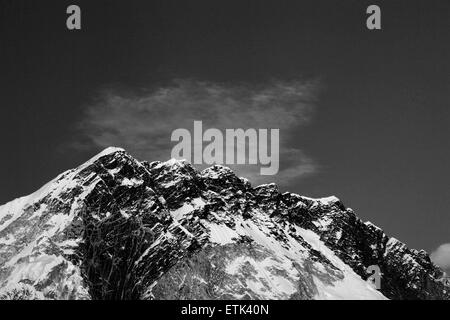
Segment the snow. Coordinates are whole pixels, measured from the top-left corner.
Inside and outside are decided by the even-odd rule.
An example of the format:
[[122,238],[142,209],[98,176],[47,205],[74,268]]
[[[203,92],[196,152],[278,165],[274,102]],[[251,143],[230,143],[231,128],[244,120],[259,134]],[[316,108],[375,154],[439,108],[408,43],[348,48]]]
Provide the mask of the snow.
[[11,276],[9,279],[10,282],[17,283],[25,279],[29,281],[33,281],[35,285],[40,281],[45,279],[48,273],[56,266],[65,261],[61,256],[43,254],[34,258],[30,257],[25,261],[21,263],[16,263],[14,270],[11,274]]
[[8,245],[13,244],[16,240],[16,239],[13,234],[8,234],[6,237],[2,238],[0,238],[0,245]]
[[335,253],[322,242],[317,234],[310,230],[303,229],[297,226],[296,225],[296,230],[315,250],[319,251],[330,261],[344,273],[344,279],[335,281],[332,285],[329,284],[316,277],[313,277],[314,282],[318,289],[319,289],[315,299],[330,300],[344,299],[345,300],[365,299],[374,300],[382,300],[387,299],[380,292],[373,288],[371,284],[366,282],[341,260],[337,257]]
[[164,197],[163,196],[159,196],[158,199],[161,203],[161,204],[165,205],[166,203],[166,201]]
[[81,239],[68,239],[61,242],[55,243],[63,252],[65,254],[73,254],[73,250],[78,246],[81,241]]
[[38,239],[35,239],[35,240],[31,242],[27,245],[16,255],[5,264],[6,267],[11,267],[15,265],[19,260],[28,256],[32,255],[32,254],[34,250],[37,245]]
[[322,282],[315,277],[313,278],[314,282],[318,289],[318,293],[315,297],[315,299],[322,300],[385,300],[386,298],[379,292],[375,289],[368,283],[362,280],[362,279],[346,273],[344,280],[339,280],[333,283],[333,285],[327,285]]
[[160,163],[153,168],[158,169],[165,167],[175,167],[173,168],[181,167],[185,166],[187,163],[187,161],[183,159],[179,160],[175,159],[176,158],[171,158],[170,160],[163,162]]
[[[20,281],[26,280],[35,285],[48,280],[52,271],[57,267],[62,267],[68,275],[63,281],[71,288],[77,287],[84,288],[79,268],[70,263],[60,253],[70,254],[79,243],[80,239],[72,239],[55,241],[54,236],[62,232],[73,220],[75,216],[84,205],[84,198],[102,181],[94,172],[80,181],[78,173],[102,157],[124,149],[111,147],[106,149],[76,169],[66,171],[48,183],[31,195],[14,200],[0,207],[0,232],[6,229],[26,211],[29,223],[34,223],[33,219],[43,217],[38,221],[43,224],[43,230],[22,245],[17,247],[15,256],[7,257],[4,267],[12,271],[3,289],[17,286]],[[261,257],[239,256],[229,260],[225,271],[230,275],[239,276],[246,267],[251,266],[252,276],[243,280],[251,296],[266,299],[285,299],[297,291],[300,274],[294,263],[302,264],[309,256],[309,249],[305,247],[294,237],[290,233],[288,224],[281,227],[266,214],[255,210],[251,213],[252,219],[233,216],[234,228],[228,227],[224,222],[231,218],[224,213],[222,218],[214,212],[209,213],[216,218],[215,222],[199,220],[209,231],[209,239],[213,244],[224,245],[235,243],[240,236],[248,236],[256,242],[266,255]],[[295,232],[315,249],[320,252],[335,266],[342,271],[344,278],[331,283],[312,274],[314,283],[318,289],[317,299],[383,299],[384,296],[363,280],[347,265],[342,261],[321,241],[319,236],[312,231],[295,226]],[[174,221],[170,228],[148,247],[135,263],[137,264],[157,246],[164,241],[174,239],[178,227],[190,238],[195,237],[182,224],[186,225],[186,218],[190,218],[191,212],[205,207],[205,199],[198,197],[187,202],[177,209],[169,212]],[[47,214],[50,210],[46,203],[38,203],[45,197],[60,200],[66,204],[71,203],[70,211]],[[202,171],[202,174],[214,179],[231,170],[221,165]],[[333,221],[331,217],[325,216],[313,222],[320,230],[328,230]],[[306,198],[314,201],[314,205],[328,205],[336,203],[339,199],[333,196],[319,199]],[[186,165],[186,161],[173,159],[159,164],[155,167],[177,167]],[[0,245],[9,245],[20,241],[12,233],[0,238]],[[81,193],[64,201],[62,194],[83,185]],[[134,178],[124,178],[120,184],[124,186],[132,186],[142,184],[142,180]],[[314,267],[318,273],[327,273],[327,268],[319,262],[314,262]],[[389,239],[388,248],[398,243],[397,239]],[[120,214],[126,218],[130,216],[129,212],[120,209]],[[336,231],[336,238],[341,239],[342,231]],[[47,253],[46,248],[55,248],[56,252]],[[166,183],[166,187],[178,181],[174,179]],[[274,227],[276,232],[283,240],[276,239],[274,235]],[[273,184],[258,186],[272,189]],[[413,257],[404,255],[405,263]],[[109,170],[113,176],[118,170]],[[164,198],[160,197],[160,201],[165,204]],[[38,210],[31,211],[32,205]]]
[[0,232],[7,228],[8,226],[20,217],[23,212],[24,208],[24,207],[27,203],[28,199],[28,197],[23,197],[14,200],[4,205],[0,206]]
[[[78,175],[83,165],[77,169],[69,170],[59,175],[32,194],[12,201],[0,207],[0,232],[22,217],[26,211],[23,222],[24,227],[16,225],[15,231],[0,239],[4,261],[1,272],[7,272],[8,277],[2,279],[1,293],[5,293],[13,289],[23,289],[20,281],[26,281],[41,288],[37,292],[32,286],[25,288],[32,290],[33,294],[43,297],[43,293],[67,295],[76,292],[76,296],[80,298],[90,298],[83,282],[79,268],[73,265],[60,254],[71,254],[77,245],[77,238],[57,243],[54,242],[54,236],[59,234],[68,227],[79,210],[84,204],[84,199],[93,189],[102,180],[93,173],[81,180]],[[32,220],[39,218],[43,228],[37,234],[24,235],[23,229],[37,222]],[[66,211],[56,211],[48,206],[53,200],[67,204],[71,203],[70,210]],[[52,277],[51,272],[58,267],[58,274],[62,280],[55,282],[48,281]],[[73,193],[74,189],[87,184],[80,193]],[[14,244],[15,254],[5,246]],[[114,150],[111,149],[102,153],[103,155]],[[51,248],[52,254],[46,252]],[[24,243],[24,237],[28,239]],[[66,194],[71,196],[66,198]],[[41,202],[44,198],[46,202]]]
[[373,224],[372,222],[368,221],[364,223],[365,225],[373,228],[377,230],[383,231],[379,228],[379,227]]
[[44,203],[42,204],[41,204],[38,210],[37,210],[28,218],[29,220],[39,217],[47,210],[48,206],[48,205]]
[[183,206],[175,210],[170,211],[170,213],[173,219],[177,221],[181,220],[181,219],[194,210],[194,207],[189,203],[184,203]]
[[131,216],[125,211],[127,210],[120,209],[120,214],[125,218],[127,219]]
[[205,205],[205,201],[201,198],[195,198],[190,202],[193,204],[194,208],[198,209],[204,206]]
[[182,219],[187,215],[196,209],[198,209],[202,208],[205,204],[204,200],[201,198],[196,198],[188,202],[184,203],[181,207],[175,210],[170,211],[171,216],[174,220],[178,221]]
[[169,188],[176,185],[176,184],[180,182],[176,179],[174,179],[168,182],[162,183],[161,182],[161,187],[165,188]]
[[[56,294],[59,299],[68,299],[70,294],[77,293],[77,299],[89,299],[89,293],[85,287],[84,282],[78,267],[74,266],[71,262],[66,260],[61,256],[42,254],[35,257],[30,257],[14,264],[14,269],[1,290],[1,294],[14,289],[20,289],[24,284],[20,281],[25,280],[36,286],[42,286],[41,292],[36,291],[35,287],[27,285],[28,289],[39,297],[39,299],[44,299],[43,293],[49,293]],[[56,267],[63,274],[61,282],[47,282],[51,278],[50,274]]]
[[[119,173],[122,168],[121,167],[117,167],[109,170],[108,171],[113,177],[118,173]],[[95,172],[91,173],[95,175]]]
[[[256,293],[258,299],[288,299],[297,289],[297,282],[299,278],[299,273],[294,267],[291,261],[285,257],[280,259],[275,259],[268,257],[262,260],[255,260],[253,257],[241,256],[235,259],[228,264],[225,271],[229,274],[237,277],[243,274],[243,270],[252,270],[250,276],[244,279],[247,288],[247,292],[253,297]],[[287,271],[282,273],[276,271]]]
[[[0,207],[0,231],[4,230],[9,225],[19,217],[27,207],[39,202],[43,198],[49,195],[56,198],[64,192],[79,186],[79,182],[75,178],[80,171],[102,157],[119,151],[124,151],[124,149],[113,147],[109,147],[104,150],[77,168],[66,171],[47,183],[35,192],[27,196],[22,197],[9,202],[1,206]],[[84,180],[88,180],[92,178],[92,173],[91,175]],[[31,217],[36,217],[41,212],[37,213]],[[45,208],[42,209],[44,212]]]
[[202,224],[210,230],[210,238],[209,238],[211,242],[223,245],[235,242],[234,240],[238,238],[239,238],[239,234],[224,224],[209,223],[208,221],[204,220],[202,220]]
[[191,233],[176,220],[175,220],[172,225],[173,226],[180,229],[181,230],[190,238],[194,238],[194,235]]
[[228,167],[221,165],[214,165],[213,167],[207,168],[201,172],[201,176],[206,177],[210,179],[217,179],[224,175],[225,174],[233,173],[233,171]]
[[402,244],[400,241],[393,237],[391,237],[386,244],[386,248],[384,253],[385,257],[389,252],[394,250],[395,248],[396,247]]
[[[25,209],[40,201],[45,197],[50,197],[61,200],[60,195],[79,186],[79,182],[76,178],[77,174],[85,167],[97,159],[112,152],[124,149],[116,148],[108,148],[76,169],[69,170],[61,174],[30,195],[19,198],[0,206],[0,232],[21,216]],[[96,184],[100,180],[97,177],[97,181],[93,181],[88,188],[84,190],[84,196],[94,188]],[[41,207],[41,211],[35,213],[29,218],[35,218],[44,212],[46,209]]]
[[312,248],[324,254],[334,265],[340,269],[346,267],[346,264],[337,257],[332,250],[327,247],[320,239],[319,235],[312,231],[295,226],[296,232],[301,235],[302,238],[311,245]]
[[122,181],[121,184],[123,186],[136,186],[141,185],[143,184],[143,180],[137,179],[135,178],[129,179],[125,177]]
[[330,196],[328,197],[319,198],[317,199],[320,203],[321,202],[325,204],[331,204],[341,201],[335,196]]
[[278,189],[277,185],[274,183],[268,183],[266,184],[262,184],[257,186],[256,189]]
[[108,147],[87,161],[79,167],[77,167],[81,169],[87,167],[92,164],[99,159],[105,156],[112,154],[116,152],[121,152],[125,151],[124,149],[117,147]]
[[320,219],[312,222],[319,230],[323,231],[327,231],[332,223],[333,222],[332,218],[328,216],[325,216]]
[[289,235],[285,234],[287,241],[287,246],[283,246],[282,243],[270,236],[270,230],[263,224],[257,225],[252,221],[247,220],[247,221],[238,220],[236,224],[236,232],[241,235],[246,235],[253,239],[259,244],[278,255],[283,255],[292,259],[296,261],[298,260],[300,261],[305,259],[306,248],[302,246],[293,238]]
[[312,207],[314,208],[320,205],[321,206],[329,206],[333,205],[338,202],[340,202],[339,198],[338,198],[335,196],[331,196],[320,198],[312,198],[304,196],[301,196],[301,198],[312,201],[314,203]]
[[163,163],[164,164],[167,166],[178,166],[183,163],[183,160],[178,160],[174,158],[171,158],[171,159]]
[[72,219],[72,217],[63,213],[59,213],[52,216],[46,224],[52,227],[53,228],[49,230],[51,231],[47,231],[47,235],[50,237],[63,230],[71,223]]

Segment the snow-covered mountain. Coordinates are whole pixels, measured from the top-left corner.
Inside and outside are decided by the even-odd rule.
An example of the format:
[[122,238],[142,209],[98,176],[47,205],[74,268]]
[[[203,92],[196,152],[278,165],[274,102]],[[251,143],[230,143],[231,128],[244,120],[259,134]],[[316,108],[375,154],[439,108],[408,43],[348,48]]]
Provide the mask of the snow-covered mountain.
[[[275,184],[252,187],[246,179],[237,177],[230,169],[217,165],[198,173],[188,162],[172,160],[165,162],[139,162],[120,148],[108,148],[81,166],[63,173],[31,195],[12,201],[0,207],[0,297],[4,299],[387,299],[450,299],[450,285],[445,283],[442,271],[432,263],[426,252],[409,249],[401,242],[385,235],[383,231],[372,224],[363,222],[336,197],[313,199],[290,193],[280,193]],[[381,270],[381,289],[377,290],[366,280],[369,275],[367,268],[376,264]]]

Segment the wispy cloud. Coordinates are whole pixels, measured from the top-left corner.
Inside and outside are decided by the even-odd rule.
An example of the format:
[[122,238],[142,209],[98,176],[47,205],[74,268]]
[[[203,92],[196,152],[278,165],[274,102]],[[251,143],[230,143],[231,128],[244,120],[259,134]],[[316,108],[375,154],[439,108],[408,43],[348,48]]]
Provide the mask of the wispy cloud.
[[431,258],[434,263],[439,266],[444,270],[445,270],[450,273],[450,243],[446,243],[439,246],[436,250],[431,253]]
[[316,81],[278,81],[257,85],[245,84],[233,85],[191,80],[176,80],[170,85],[161,87],[142,93],[124,94],[114,90],[104,90],[96,101],[87,107],[79,126],[87,141],[86,147],[104,148],[113,145],[122,147],[138,158],[152,161],[169,159],[174,142],[170,141],[172,131],[178,128],[192,129],[194,120],[202,120],[204,129],[215,128],[222,130],[229,128],[280,129],[280,172],[275,176],[259,176],[259,166],[239,165],[231,166],[237,174],[247,177],[254,183],[274,181],[283,184],[304,175],[312,173],[316,170],[316,165],[300,148],[294,147],[290,141],[294,140],[299,128],[311,120],[318,87]]

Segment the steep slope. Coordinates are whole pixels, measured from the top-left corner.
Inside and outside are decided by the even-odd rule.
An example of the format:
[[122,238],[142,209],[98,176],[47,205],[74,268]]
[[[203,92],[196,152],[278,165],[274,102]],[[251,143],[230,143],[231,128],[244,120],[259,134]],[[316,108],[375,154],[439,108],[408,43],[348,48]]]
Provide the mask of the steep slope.
[[[450,290],[442,279],[442,271],[434,266],[425,252],[407,249],[404,244],[385,235],[382,230],[359,219],[335,197],[313,199],[290,193],[281,194],[275,184],[252,187],[246,179],[237,177],[227,167],[215,166],[198,173],[188,162],[172,160],[165,162],[139,162],[120,148],[109,148],[77,168],[64,172],[32,195],[15,200],[0,207],[0,297],[7,299],[20,298],[61,299],[350,299],[448,299]],[[366,270],[369,265],[378,265],[382,272],[381,290],[377,291],[365,280],[369,275]]]

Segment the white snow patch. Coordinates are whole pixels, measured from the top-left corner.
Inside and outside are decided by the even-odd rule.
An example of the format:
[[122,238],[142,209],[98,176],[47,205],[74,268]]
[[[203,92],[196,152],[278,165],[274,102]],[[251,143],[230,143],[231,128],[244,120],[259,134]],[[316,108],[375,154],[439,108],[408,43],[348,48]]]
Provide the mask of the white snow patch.
[[189,203],[184,203],[183,206],[175,210],[169,212],[174,220],[178,221],[180,220],[186,215],[194,210],[194,207]]
[[315,277],[313,278],[314,282],[318,289],[318,295],[314,298],[319,299],[330,300],[339,299],[358,299],[383,300],[387,298],[378,291],[372,287],[372,285],[366,282],[358,275],[346,264],[330,249],[322,242],[317,234],[310,230],[308,230],[295,226],[296,230],[312,247],[314,249],[322,253],[330,262],[344,273],[344,279],[336,281],[331,285]]
[[143,183],[143,181],[139,179],[135,178],[129,179],[125,177],[125,179],[124,177],[121,183],[121,186],[135,186],[142,185]]
[[382,231],[379,227],[373,224],[372,222],[368,221],[364,223],[366,226],[369,226],[374,228],[375,229]]
[[117,147],[108,147],[87,161],[78,168],[84,168],[92,164],[99,159],[103,157],[111,154],[117,152],[121,151],[125,151],[124,149]]
[[170,213],[174,220],[178,221],[185,217],[188,214],[196,209],[198,209],[202,208],[205,204],[204,200],[201,198],[195,198],[188,203],[184,203],[181,207],[175,210],[170,211]]
[[[230,263],[226,268],[226,272],[231,275],[240,276],[242,268],[248,269],[249,264],[255,272],[251,274],[251,278],[245,279],[245,283],[250,291],[258,296],[257,298],[264,299],[288,299],[297,289],[297,282],[299,278],[299,274],[289,259],[281,256],[279,261],[269,257],[261,261],[257,261],[251,257],[243,257],[241,256],[230,262]],[[288,271],[285,273],[280,273],[281,269],[283,271]]]
[[23,212],[24,208],[28,201],[28,197],[23,197],[14,200],[1,206],[0,207],[0,232],[7,228],[8,226],[20,217]]
[[194,198],[191,202],[194,207],[194,208],[199,209],[197,208],[202,208],[205,204],[205,203],[203,199],[199,197],[200,198]]
[[217,243],[223,245],[236,242],[234,240],[234,239],[239,238],[239,233],[238,235],[235,231],[228,227],[224,224],[220,224],[210,223],[206,220],[202,220],[202,224],[210,230],[210,241],[214,243]]

